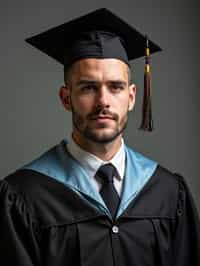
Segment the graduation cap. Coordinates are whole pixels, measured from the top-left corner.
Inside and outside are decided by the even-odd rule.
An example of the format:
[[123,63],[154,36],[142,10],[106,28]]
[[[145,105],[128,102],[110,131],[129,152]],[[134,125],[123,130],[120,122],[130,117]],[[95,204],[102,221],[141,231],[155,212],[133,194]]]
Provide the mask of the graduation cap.
[[145,74],[142,122],[140,128],[144,130],[151,131],[153,130],[153,123],[151,105],[150,67],[149,62],[150,50],[151,54],[161,50],[160,47],[123,20],[104,7],[90,13],[75,19],[34,36],[26,39],[27,42],[38,49],[62,64],[63,64],[65,69],[69,68],[75,61],[85,58],[115,58],[121,60],[127,64],[132,60],[145,56]]

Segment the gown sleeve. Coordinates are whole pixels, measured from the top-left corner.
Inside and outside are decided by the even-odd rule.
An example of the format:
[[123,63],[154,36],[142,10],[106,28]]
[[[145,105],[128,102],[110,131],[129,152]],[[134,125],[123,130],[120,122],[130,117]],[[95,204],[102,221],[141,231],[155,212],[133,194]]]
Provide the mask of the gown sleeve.
[[9,184],[4,180],[0,182],[0,265],[28,266],[40,265],[39,244],[38,230],[37,225],[29,213],[29,211],[22,196],[17,194],[16,192],[9,188]]
[[191,194],[187,185],[182,176],[176,174],[178,178],[179,182],[179,196],[177,208],[177,220],[175,232],[174,251],[174,256],[175,260],[173,264],[175,266],[200,266],[200,223],[197,211]]

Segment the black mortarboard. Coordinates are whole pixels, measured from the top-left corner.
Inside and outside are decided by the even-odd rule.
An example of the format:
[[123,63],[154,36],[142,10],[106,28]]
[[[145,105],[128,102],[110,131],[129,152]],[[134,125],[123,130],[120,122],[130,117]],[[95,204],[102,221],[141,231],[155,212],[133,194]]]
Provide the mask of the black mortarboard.
[[[130,25],[108,10],[104,8],[102,8],[70,21],[66,23],[39,34],[25,40],[32,45],[64,65],[65,69],[78,60],[85,58],[114,58],[119,59],[128,64],[132,60],[146,55],[145,50],[147,41],[145,36],[140,33]],[[148,38],[148,49],[153,53],[161,50],[161,48],[150,40]],[[141,128],[151,131],[143,126]],[[148,64],[148,60],[146,60],[146,64]]]

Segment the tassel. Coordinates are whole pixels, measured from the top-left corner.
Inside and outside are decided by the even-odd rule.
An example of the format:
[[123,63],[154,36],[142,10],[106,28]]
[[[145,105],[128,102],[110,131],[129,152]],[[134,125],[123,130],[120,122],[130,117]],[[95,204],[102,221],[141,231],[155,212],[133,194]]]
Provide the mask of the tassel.
[[150,55],[149,42],[147,36],[146,38],[145,59],[145,65],[144,84],[144,93],[143,97],[142,116],[142,122],[140,128],[141,129],[145,131],[149,131],[149,132],[153,131],[153,125],[152,112],[151,99],[152,95],[151,88],[151,81],[150,62]]

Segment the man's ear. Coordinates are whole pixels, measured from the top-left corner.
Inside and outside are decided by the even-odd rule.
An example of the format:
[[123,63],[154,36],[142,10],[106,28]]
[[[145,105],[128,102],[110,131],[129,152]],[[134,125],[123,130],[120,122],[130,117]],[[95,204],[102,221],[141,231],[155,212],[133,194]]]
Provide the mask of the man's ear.
[[129,106],[128,110],[131,111],[132,111],[135,105],[136,93],[136,86],[135,84],[131,84],[129,87]]
[[68,86],[63,86],[65,85],[61,86],[60,90],[59,91],[59,97],[62,103],[62,104],[66,110],[71,111],[71,107],[70,94],[70,90]]

